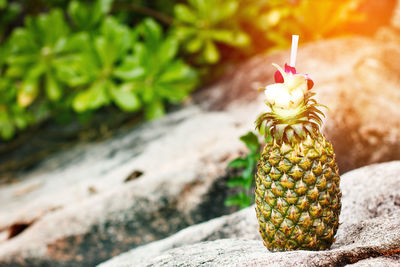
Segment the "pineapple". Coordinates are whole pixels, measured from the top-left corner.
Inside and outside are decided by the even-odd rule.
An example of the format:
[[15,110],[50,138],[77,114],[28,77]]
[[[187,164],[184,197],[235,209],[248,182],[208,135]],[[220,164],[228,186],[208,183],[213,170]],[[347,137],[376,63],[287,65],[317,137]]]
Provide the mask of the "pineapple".
[[340,179],[332,145],[326,140],[320,130],[322,112],[318,109],[320,105],[311,97],[316,94],[310,91],[314,84],[307,75],[297,74],[295,68],[285,65],[285,71],[280,67],[273,64],[278,70],[275,74],[276,83],[265,87],[266,103],[270,111],[259,116],[256,122],[257,127],[266,138],[266,144],[257,166],[255,195],[256,211],[259,224],[259,231],[264,241],[264,245],[271,251],[306,250],[322,250],[329,249],[332,244],[339,225],[339,216],[341,208],[341,192],[339,187]]

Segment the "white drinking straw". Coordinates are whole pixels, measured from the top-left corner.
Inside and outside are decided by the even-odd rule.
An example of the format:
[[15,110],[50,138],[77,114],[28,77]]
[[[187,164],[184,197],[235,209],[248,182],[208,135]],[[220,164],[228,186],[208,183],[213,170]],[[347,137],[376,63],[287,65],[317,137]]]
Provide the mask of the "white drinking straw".
[[295,67],[297,52],[298,45],[299,35],[292,35],[292,44],[291,48],[290,65],[291,67]]

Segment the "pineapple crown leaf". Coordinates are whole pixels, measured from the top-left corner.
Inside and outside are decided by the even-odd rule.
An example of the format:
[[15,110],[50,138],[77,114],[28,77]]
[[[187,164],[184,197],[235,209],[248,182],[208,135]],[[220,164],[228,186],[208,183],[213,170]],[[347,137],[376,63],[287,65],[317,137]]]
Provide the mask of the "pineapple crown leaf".
[[326,116],[320,109],[320,107],[327,108],[326,106],[318,104],[316,100],[311,97],[316,94],[310,91],[305,97],[304,102],[291,116],[287,117],[281,115],[275,112],[273,107],[270,103],[266,103],[271,110],[271,112],[267,112],[260,115],[255,122],[257,130],[264,136],[267,141],[273,138],[278,142],[286,141],[292,143],[299,139],[303,140],[309,135],[313,137],[317,136],[323,122],[322,118]]
[[301,111],[291,118],[283,118],[273,112],[262,113],[256,120],[256,129],[267,139],[272,136],[277,142],[286,141],[293,142],[297,139],[305,139],[307,135],[317,136],[323,122],[321,117],[325,117],[324,113],[316,107],[316,104],[312,103],[308,103]]

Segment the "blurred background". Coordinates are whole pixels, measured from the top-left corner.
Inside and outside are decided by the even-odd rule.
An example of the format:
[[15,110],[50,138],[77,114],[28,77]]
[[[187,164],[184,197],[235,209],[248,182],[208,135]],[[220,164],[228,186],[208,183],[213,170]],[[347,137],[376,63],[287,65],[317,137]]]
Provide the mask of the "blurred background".
[[[0,204],[0,265],[43,266],[92,266],[136,246],[165,237],[187,226],[244,208],[252,204],[253,173],[262,141],[252,132],[254,120],[262,105],[256,89],[272,82],[273,70],[270,63],[284,64],[288,59],[292,33],[300,35],[301,47],[297,63],[302,72],[309,72],[320,89],[320,100],[330,108],[326,133],[334,145],[342,172],[373,163],[400,158],[399,101],[399,44],[400,14],[398,1],[394,0],[101,0],[90,1],[57,0],[0,0]],[[23,251],[38,252],[26,257]],[[35,247],[27,245],[36,240]]]
[[[191,94],[218,79],[228,69],[257,54],[288,48],[292,33],[301,35],[301,43],[347,35],[373,35],[379,27],[390,22],[396,1],[349,0],[337,1],[294,0],[286,1],[279,0],[261,1],[252,0],[206,1],[177,1],[173,0],[135,1],[114,0],[90,1],[45,0],[35,1],[16,1],[0,0],[0,152],[0,169],[1,177],[7,176],[7,172],[25,169],[52,152],[63,148],[76,140],[96,140],[112,135],[113,129],[129,124],[161,117],[168,111],[188,102]],[[29,142],[33,136],[45,135],[39,144]],[[11,157],[17,148],[24,153]],[[56,127],[51,132],[42,130]]]

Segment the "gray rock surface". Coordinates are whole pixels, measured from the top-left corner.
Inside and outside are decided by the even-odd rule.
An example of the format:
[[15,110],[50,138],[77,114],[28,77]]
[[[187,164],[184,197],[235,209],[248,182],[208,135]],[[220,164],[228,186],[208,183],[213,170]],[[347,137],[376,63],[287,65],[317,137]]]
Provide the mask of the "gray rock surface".
[[[261,266],[262,263],[277,266],[291,266],[296,262],[303,266],[322,266],[326,264],[334,266],[342,266],[348,263],[353,263],[363,259],[368,259],[360,262],[360,266],[368,266],[369,261],[396,262],[400,251],[400,203],[400,161],[372,165],[349,172],[342,176],[341,188],[343,192],[341,222],[332,250],[319,252],[307,252],[301,251],[285,253],[269,253],[260,240],[257,230],[257,224],[254,207],[247,208],[234,214],[211,220],[207,222],[187,228],[170,237],[140,247],[118,256],[100,265],[102,267],[137,266],[199,266],[201,262],[206,262],[206,266]],[[383,256],[374,260],[370,258]]]
[[400,256],[398,255],[394,255],[392,256],[385,256],[374,258],[368,258],[357,262],[353,264],[349,264],[348,266],[355,267],[396,267],[400,266]]
[[257,230],[258,224],[256,220],[256,214],[253,206],[240,211],[233,214],[224,216],[196,225],[186,228],[171,236],[165,239],[141,246],[128,252],[124,253],[99,266],[136,266],[157,256],[170,249],[200,242],[229,238],[237,238],[249,240],[262,240]]
[[[245,149],[237,138],[254,127],[253,122],[257,115],[264,109],[262,93],[257,92],[258,87],[271,83],[274,71],[270,62],[284,63],[288,58],[288,51],[255,57],[228,74],[220,81],[195,96],[193,104],[158,121],[128,130],[108,140],[79,146],[53,156],[29,173],[17,183],[0,187],[0,264],[79,266],[93,265],[136,246],[166,237],[190,225],[222,215],[227,212],[223,204],[225,189],[226,163]],[[330,108],[324,131],[335,147],[340,169],[344,171],[375,162],[400,158],[400,96],[398,74],[400,70],[400,47],[395,37],[389,42],[355,37],[310,43],[300,48],[297,65],[298,71],[310,73],[316,85],[319,100]],[[130,176],[132,181],[124,182]]]
[[[48,265],[55,266],[89,266],[100,262],[135,246],[162,238],[189,225],[222,215],[226,210],[223,203],[226,197],[223,193],[226,187],[220,183],[225,175],[226,162],[237,156],[239,151],[244,149],[238,138],[250,125],[237,126],[235,115],[219,112],[205,112],[192,108],[173,114],[138,131],[132,135],[121,136],[111,141],[85,148],[85,153],[73,163],[67,164],[65,168],[33,174],[21,183],[1,190],[0,201],[5,204],[0,206],[0,227],[6,231],[14,227],[16,222],[24,222],[31,225],[18,235],[0,243],[0,264],[38,266]],[[41,183],[34,190],[21,195],[15,195],[18,190],[35,183]],[[128,182],[123,181],[135,170],[143,173],[140,177]],[[76,153],[71,152],[70,159],[83,151],[79,149]],[[51,159],[45,165],[51,165]]]
[[[152,259],[145,264],[136,266],[280,266],[342,266],[355,261],[384,253],[372,245],[362,241],[353,243],[338,249],[318,252],[312,251],[298,251],[273,253],[267,252],[261,241],[234,239],[221,239],[221,240],[205,242],[173,249],[164,254]],[[386,249],[392,249],[393,245],[388,241]],[[398,242],[400,237],[399,234],[393,237],[396,240],[389,240]],[[382,237],[377,230],[373,232],[380,237]],[[130,264],[122,265],[114,265],[116,266],[135,266]],[[384,227],[379,230],[386,230]],[[390,228],[391,232],[395,229]],[[372,252],[377,254],[372,254],[371,250],[375,252]]]

